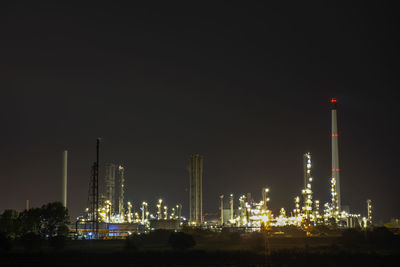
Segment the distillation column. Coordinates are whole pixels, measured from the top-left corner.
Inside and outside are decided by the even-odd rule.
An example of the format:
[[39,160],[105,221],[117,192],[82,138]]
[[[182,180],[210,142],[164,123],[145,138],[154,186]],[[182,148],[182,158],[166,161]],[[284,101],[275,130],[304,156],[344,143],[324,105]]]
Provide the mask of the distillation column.
[[119,186],[120,184],[119,193],[119,214],[121,219],[124,220],[124,216],[125,212],[124,207],[124,171],[124,167],[120,165],[118,168],[119,178]]
[[368,199],[367,202],[367,226],[372,226],[372,200]]
[[312,168],[311,155],[312,154],[308,152],[303,155],[304,167],[304,189],[302,190],[303,198],[303,202],[304,201],[302,209],[303,209],[303,213],[305,214],[307,219],[310,219],[310,215],[312,214],[312,194],[313,194],[311,186],[313,180],[311,172]]
[[110,204],[110,213],[113,214],[115,213],[115,181],[116,165],[111,163],[107,163],[105,167],[105,194],[106,200],[108,200]]

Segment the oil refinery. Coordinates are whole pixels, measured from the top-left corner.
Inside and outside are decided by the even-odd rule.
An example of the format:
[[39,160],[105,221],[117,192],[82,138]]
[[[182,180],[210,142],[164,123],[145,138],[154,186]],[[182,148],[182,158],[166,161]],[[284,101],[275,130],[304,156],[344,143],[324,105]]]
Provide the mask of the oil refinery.
[[[136,205],[125,200],[125,168],[122,164],[108,163],[104,164],[102,170],[104,174],[100,180],[100,138],[96,143],[96,159],[92,166],[92,172],[89,185],[88,205],[83,214],[77,218],[75,225],[71,226],[76,235],[86,238],[96,238],[121,237],[140,232],[145,232],[155,229],[163,229],[178,230],[182,227],[199,227],[211,229],[218,231],[225,227],[235,228],[239,227],[249,231],[257,231],[271,227],[294,226],[304,229],[320,225],[342,227],[368,227],[372,225],[372,214],[373,208],[371,200],[367,200],[367,216],[363,217],[359,214],[352,214],[341,202],[340,174],[339,161],[339,136],[337,124],[337,99],[333,97],[330,101],[331,109],[331,157],[332,165],[330,181],[330,201],[323,204],[314,197],[313,186],[314,179],[312,153],[308,152],[303,155],[303,186],[297,196],[290,196],[293,200],[293,208],[280,207],[279,214],[274,214],[268,205],[272,201],[269,196],[272,189],[265,187],[260,188],[261,197],[258,202],[254,200],[251,193],[242,194],[238,196],[231,194],[219,196],[219,206],[216,220],[205,220],[202,203],[203,199],[202,181],[203,177],[203,156],[198,154],[191,155],[189,159],[189,179],[190,183],[189,198],[190,213],[188,220],[182,214],[182,205],[178,202],[169,207],[162,198],[155,203],[141,202]],[[66,150],[63,157],[63,202],[66,206],[67,156]],[[235,207],[235,198],[239,202]]]

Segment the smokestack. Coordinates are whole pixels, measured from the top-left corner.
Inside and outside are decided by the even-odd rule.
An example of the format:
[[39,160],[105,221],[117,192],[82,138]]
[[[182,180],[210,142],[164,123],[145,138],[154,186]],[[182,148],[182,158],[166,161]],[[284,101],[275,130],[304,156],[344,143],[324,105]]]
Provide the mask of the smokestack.
[[190,158],[190,165],[189,169],[190,181],[190,223],[198,226],[203,223],[202,202],[202,189],[203,167],[203,156],[197,154],[193,154]]
[[67,207],[67,166],[68,152],[66,149],[63,153],[63,159],[62,176],[62,203],[65,208]]
[[221,225],[225,224],[224,223],[224,219],[223,215],[224,211],[224,203],[223,201],[224,195],[221,195],[220,198],[220,203],[221,217],[220,215],[221,219],[220,217],[221,221]]
[[28,211],[30,206],[29,201],[30,200],[26,200],[26,205],[25,209]]
[[340,183],[340,177],[339,158],[338,139],[337,116],[336,106],[337,104],[337,98],[333,98],[329,101],[331,102],[332,122],[332,131],[331,135],[332,147],[332,176],[336,181],[335,189],[336,193],[336,208],[340,213],[341,207]]

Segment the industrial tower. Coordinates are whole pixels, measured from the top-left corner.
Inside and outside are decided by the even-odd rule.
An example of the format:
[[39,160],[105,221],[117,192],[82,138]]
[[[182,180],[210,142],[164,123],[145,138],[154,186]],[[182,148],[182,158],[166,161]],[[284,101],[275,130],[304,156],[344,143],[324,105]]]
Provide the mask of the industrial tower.
[[98,180],[99,174],[99,149],[100,139],[99,137],[96,141],[96,161],[93,163],[92,168],[92,173],[90,181],[89,192],[89,221],[91,224],[91,229],[95,239],[99,237],[98,233],[99,227],[99,178]]
[[310,152],[303,154],[304,174],[304,188],[302,191],[303,196],[304,200],[303,207],[303,211],[306,215],[306,219],[310,219],[310,215],[312,214],[312,203],[313,205],[312,196],[313,192],[312,191],[312,180],[313,182],[312,173],[312,169],[311,154]]
[[125,184],[124,175],[124,167],[120,165],[118,168],[119,182],[119,215],[123,218],[125,213],[124,204],[124,182]]
[[203,155],[195,154],[190,157],[189,176],[190,174],[190,223],[195,225],[199,225],[203,222],[202,211],[202,187],[203,165]]
[[105,197],[111,204],[110,211],[111,215],[115,213],[115,181],[116,165],[112,163],[107,163],[105,166]]
[[333,188],[335,192],[332,192],[335,204],[332,208],[336,210],[339,214],[341,210],[341,205],[340,182],[340,177],[339,158],[338,137],[339,137],[338,133],[337,122],[337,109],[336,111],[337,103],[337,98],[333,98],[329,101],[331,102],[332,124],[332,131],[331,135],[332,147],[332,180]]

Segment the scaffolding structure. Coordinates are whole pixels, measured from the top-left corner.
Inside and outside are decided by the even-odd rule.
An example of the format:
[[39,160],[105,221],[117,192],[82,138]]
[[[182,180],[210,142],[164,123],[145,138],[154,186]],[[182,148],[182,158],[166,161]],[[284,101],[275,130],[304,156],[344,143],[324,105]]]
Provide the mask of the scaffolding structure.
[[93,238],[99,238],[99,228],[99,147],[100,141],[99,137],[96,141],[96,161],[93,163],[92,167],[90,183],[89,190],[89,203],[88,218],[91,225],[91,229]]

